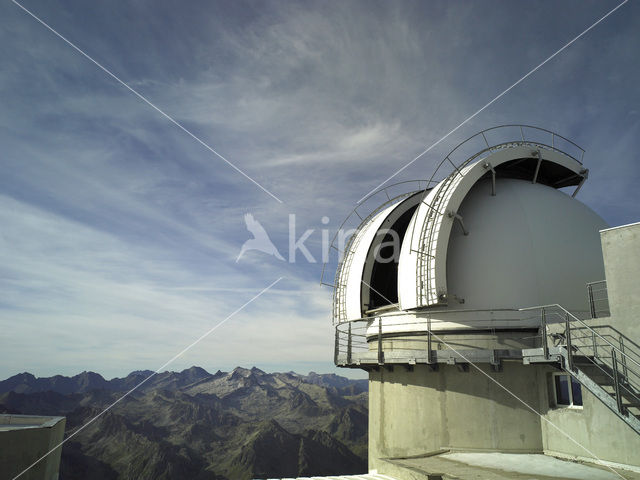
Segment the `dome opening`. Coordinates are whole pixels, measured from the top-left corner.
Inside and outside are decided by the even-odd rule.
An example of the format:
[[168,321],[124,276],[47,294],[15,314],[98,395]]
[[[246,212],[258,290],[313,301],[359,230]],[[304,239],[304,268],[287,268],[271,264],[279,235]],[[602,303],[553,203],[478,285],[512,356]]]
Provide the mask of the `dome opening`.
[[[534,157],[524,157],[505,162],[495,167],[496,178],[508,178],[526,180],[532,181],[535,177],[535,182],[555,188],[560,188],[577,185],[584,179],[582,175],[564,166],[548,160],[542,160],[538,166],[539,160]],[[487,172],[483,178],[490,178],[492,172]]]
[[377,241],[373,242],[367,255],[366,265],[363,277],[362,293],[363,307],[363,312],[365,312],[398,303],[398,266],[401,246],[411,219],[417,208],[422,191],[399,205],[395,212],[395,221],[391,216],[379,230],[376,235]]

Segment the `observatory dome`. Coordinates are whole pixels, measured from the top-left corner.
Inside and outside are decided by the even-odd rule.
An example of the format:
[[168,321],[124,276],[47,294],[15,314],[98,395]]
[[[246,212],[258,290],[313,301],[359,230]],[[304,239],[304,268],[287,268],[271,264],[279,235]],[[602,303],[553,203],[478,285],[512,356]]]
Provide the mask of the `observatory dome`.
[[595,213],[581,202],[556,189],[524,180],[504,178],[496,181],[496,195],[491,197],[491,183],[488,179],[477,182],[464,199],[458,212],[463,217],[467,236],[459,224],[455,224],[449,240],[447,260],[448,307],[462,306],[466,309],[513,309],[558,303],[573,311],[587,311],[586,282],[602,279],[604,275],[600,244],[599,230],[607,228],[607,224]]
[[[431,328],[445,330],[480,326],[526,327],[526,313],[519,309],[541,305],[560,304],[578,315],[589,310],[585,284],[605,277],[598,231],[608,226],[595,212],[573,197],[589,174],[580,161],[556,148],[539,143],[511,142],[485,149],[456,166],[441,182],[429,182],[429,188],[406,193],[388,201],[363,220],[351,239],[336,273],[334,303],[334,323],[340,323],[368,317],[384,319],[385,332],[423,330],[422,320],[428,316]],[[566,187],[578,186],[573,192]]]

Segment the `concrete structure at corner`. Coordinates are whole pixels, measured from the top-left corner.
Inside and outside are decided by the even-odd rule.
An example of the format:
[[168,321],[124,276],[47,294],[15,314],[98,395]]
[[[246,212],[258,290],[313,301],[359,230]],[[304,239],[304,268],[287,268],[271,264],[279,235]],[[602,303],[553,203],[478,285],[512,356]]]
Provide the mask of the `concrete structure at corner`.
[[[18,475],[62,442],[65,428],[65,417],[59,417],[1,414],[0,419],[0,471],[3,478],[11,479]],[[58,448],[19,477],[23,480],[57,480],[59,476],[59,471],[61,448]]]
[[634,339],[640,339],[640,224],[634,224],[606,229],[601,232],[601,237],[608,291],[608,297],[611,315],[611,324],[616,326],[625,336]]
[[417,188],[390,196],[390,186],[368,197],[385,199],[366,216],[359,205],[356,216],[363,219],[343,251],[334,282],[335,363],[342,367],[366,369],[369,373],[369,471],[389,474],[402,480],[402,470],[391,466],[394,458],[426,457],[450,451],[543,454],[586,461],[640,472],[640,289],[640,224],[610,229],[598,215],[574,198],[589,175],[581,162],[583,151],[569,140],[546,130],[525,126],[505,126],[482,131],[461,144],[446,156],[429,180],[414,182]]

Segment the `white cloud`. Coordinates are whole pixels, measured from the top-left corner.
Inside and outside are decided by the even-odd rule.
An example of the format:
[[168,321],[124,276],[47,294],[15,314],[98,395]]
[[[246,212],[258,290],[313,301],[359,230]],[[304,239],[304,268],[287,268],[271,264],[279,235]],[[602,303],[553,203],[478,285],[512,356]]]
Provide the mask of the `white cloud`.
[[[248,211],[261,221],[282,253],[286,255],[289,212],[297,214],[298,235],[307,228],[317,228],[309,244],[317,248],[321,216],[329,216],[333,228],[350,212],[354,202],[606,12],[608,4],[501,4],[498,10],[471,3],[387,4],[359,3],[245,5],[246,10],[221,11],[219,5],[148,8],[146,3],[95,10],[34,1],[29,7],[287,203],[281,206],[11,4],[0,6],[2,52],[0,132],[2,176],[0,182],[1,331],[3,347],[0,359],[7,375],[23,370],[71,373],[87,368],[121,374],[137,368],[155,368],[182,346],[282,274],[287,284],[267,295],[184,359],[185,365],[246,364],[330,365],[332,336],[329,325],[330,297],[318,288],[320,265],[287,265],[255,252],[236,265],[235,258],[247,234],[242,217]],[[434,165],[461,139],[486,127],[504,123],[528,123],[553,129],[587,147],[587,165],[593,172],[580,197],[613,224],[637,221],[639,171],[636,146],[640,125],[632,112],[638,103],[637,6],[632,3],[608,19],[400,175],[394,181],[430,177]]]

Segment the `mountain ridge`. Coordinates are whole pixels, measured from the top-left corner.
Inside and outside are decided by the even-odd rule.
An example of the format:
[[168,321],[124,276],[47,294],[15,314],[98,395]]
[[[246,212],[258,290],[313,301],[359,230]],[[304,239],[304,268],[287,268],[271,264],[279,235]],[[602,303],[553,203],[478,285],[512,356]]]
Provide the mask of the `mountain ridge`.
[[116,391],[129,390],[146,378],[152,377],[140,387],[143,391],[153,388],[157,388],[174,382],[181,387],[215,378],[231,375],[233,379],[248,378],[252,376],[277,375],[283,376],[291,375],[305,382],[327,387],[342,388],[355,386],[358,393],[367,390],[367,380],[354,380],[334,374],[321,374],[311,371],[307,376],[293,372],[276,372],[269,374],[256,367],[249,369],[242,367],[237,367],[229,372],[218,371],[214,374],[209,373],[203,367],[193,366],[179,372],[167,371],[159,373],[149,370],[134,370],[125,377],[117,377],[107,380],[97,372],[87,371],[71,376],[56,375],[49,377],[38,377],[28,372],[19,373],[0,381],[0,393],[5,393],[11,391],[18,393],[32,393],[48,391],[53,391],[64,394],[77,393],[83,393],[93,389],[104,389]]
[[367,419],[367,380],[349,380],[334,374],[267,373],[256,367],[250,369],[238,367],[229,372],[217,371],[214,375],[199,367],[192,367],[178,372],[134,371],[125,377],[106,380],[99,374],[85,371],[71,377],[57,376],[39,378],[27,372],[20,373],[0,382],[0,412],[67,416],[67,433],[80,428],[140,382],[152,374],[151,378],[63,445],[60,474],[66,480],[82,479],[111,480],[134,478],[155,479],[249,480],[255,478],[287,477],[362,473],[366,471]]

